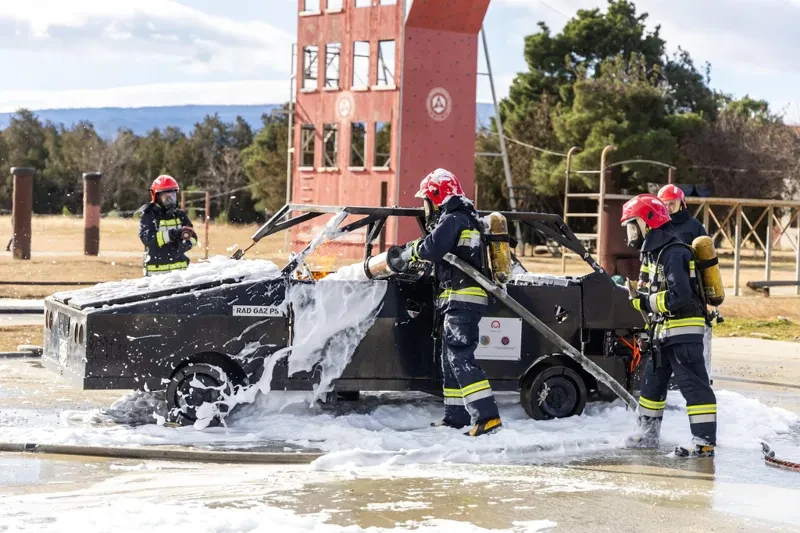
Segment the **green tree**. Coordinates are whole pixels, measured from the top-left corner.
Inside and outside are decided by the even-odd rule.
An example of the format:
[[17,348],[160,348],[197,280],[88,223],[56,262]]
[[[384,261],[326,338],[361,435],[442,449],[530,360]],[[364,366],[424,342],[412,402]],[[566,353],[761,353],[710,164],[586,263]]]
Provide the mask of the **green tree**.
[[286,189],[288,117],[284,114],[266,115],[262,115],[263,127],[255,137],[252,145],[241,152],[245,171],[249,183],[254,186],[249,190],[257,201],[256,207],[260,212],[273,213],[285,203]]
[[[524,52],[529,71],[518,74],[501,106],[505,134],[515,140],[561,153],[576,145],[584,148],[574,160],[574,169],[598,169],[600,150],[607,144],[617,144],[616,160],[644,158],[673,162],[677,157],[681,135],[689,135],[699,127],[698,121],[709,120],[716,116],[717,100],[708,86],[709,66],[699,72],[687,51],[680,49],[671,57],[667,56],[659,25],[647,30],[648,14],[638,12],[630,0],[609,0],[606,13],[599,9],[579,10],[558,34],[552,34],[546,24],[540,23],[538,32],[525,38]],[[509,150],[515,187],[530,183],[542,197],[535,204],[558,210],[565,171],[564,157],[535,151],[512,143]],[[638,167],[617,169],[613,185],[640,188],[653,171]],[[497,181],[497,177],[480,175],[484,170],[478,168],[479,181]]]

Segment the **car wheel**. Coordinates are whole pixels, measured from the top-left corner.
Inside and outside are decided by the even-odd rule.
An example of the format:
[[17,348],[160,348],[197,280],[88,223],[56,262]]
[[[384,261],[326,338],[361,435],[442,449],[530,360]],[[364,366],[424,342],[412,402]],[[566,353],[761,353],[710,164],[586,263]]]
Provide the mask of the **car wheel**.
[[167,388],[166,394],[168,413],[168,421],[183,425],[193,425],[197,419],[197,409],[205,403],[216,404],[218,412],[209,425],[218,425],[229,410],[229,404],[219,402],[226,396],[232,395],[233,385],[226,373],[217,367],[201,363],[199,364],[190,364],[178,370],[171,378]]
[[587,393],[584,381],[576,372],[566,366],[553,366],[544,368],[541,372],[532,372],[523,382],[520,393],[520,401],[527,414],[535,420],[546,420],[556,418],[563,418],[581,414],[585,408]]

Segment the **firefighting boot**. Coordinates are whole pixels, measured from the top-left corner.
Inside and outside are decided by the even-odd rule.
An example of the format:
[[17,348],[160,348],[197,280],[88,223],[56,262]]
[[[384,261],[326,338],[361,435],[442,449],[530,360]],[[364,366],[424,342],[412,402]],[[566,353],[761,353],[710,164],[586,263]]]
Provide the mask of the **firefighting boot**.
[[655,418],[639,416],[639,426],[636,432],[626,438],[625,445],[626,448],[657,448],[659,444],[659,440],[662,418]]
[[715,446],[707,443],[706,441],[697,438],[693,438],[690,444],[686,446],[677,446],[675,449],[675,453],[676,457],[687,458],[694,458],[715,457]]
[[470,431],[466,432],[465,435],[475,437],[495,432],[503,426],[500,418],[493,418],[477,422]]

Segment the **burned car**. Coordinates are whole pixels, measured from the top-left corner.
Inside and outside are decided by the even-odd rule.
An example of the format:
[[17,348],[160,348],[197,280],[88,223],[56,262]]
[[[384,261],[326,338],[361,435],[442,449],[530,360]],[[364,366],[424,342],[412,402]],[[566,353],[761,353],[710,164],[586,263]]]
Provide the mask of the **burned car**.
[[[165,390],[172,421],[189,424],[196,419],[198,407],[235,387],[245,388],[261,381],[268,365],[270,390],[313,390],[320,382],[320,365],[299,369],[284,358],[265,366],[271,355],[293,348],[307,319],[300,319],[291,292],[321,284],[383,284],[375,317],[366,326],[332,384],[334,397],[356,399],[360,391],[417,391],[442,396],[441,343],[437,340],[436,286],[424,266],[385,281],[319,280],[325,273],[296,274],[314,242],[280,269],[266,262],[232,261],[205,275],[203,264],[193,265],[194,274],[172,273],[165,276],[102,284],[95,287],[54,294],[45,300],[44,365],[83,389],[112,389]],[[559,215],[504,211],[508,222],[523,224],[584,259],[594,270],[585,276],[549,276],[526,272],[514,257],[514,276],[505,286],[507,293],[629,391],[637,390],[642,356],[637,341],[646,328],[642,317],[629,303],[627,291],[618,285],[598,266]],[[580,415],[588,401],[614,400],[612,392],[502,303],[493,298],[481,324],[480,343],[475,354],[495,391],[519,391],[522,407],[534,420]],[[382,230],[390,217],[412,217],[425,233],[422,209],[318,206],[290,204],[285,206],[254,235],[254,242],[320,217],[336,215],[325,231],[335,239],[359,231],[365,232],[363,262],[369,265],[376,242],[383,246]],[[323,343],[318,350],[334,350],[335,346]]]

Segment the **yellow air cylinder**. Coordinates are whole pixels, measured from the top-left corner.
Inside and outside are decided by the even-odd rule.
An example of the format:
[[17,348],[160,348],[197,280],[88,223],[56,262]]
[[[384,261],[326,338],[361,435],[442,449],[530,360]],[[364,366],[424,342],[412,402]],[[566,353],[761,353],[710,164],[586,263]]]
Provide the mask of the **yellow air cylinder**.
[[507,220],[503,215],[497,212],[493,212],[485,218],[488,246],[488,252],[490,264],[494,280],[500,284],[505,284],[511,279],[512,263]]
[[[720,269],[717,260],[717,254],[712,240],[708,235],[695,238],[692,245],[695,254],[696,264],[702,278],[704,289],[705,289],[707,302],[711,305],[716,307],[723,303],[725,296]],[[703,263],[706,263],[713,260],[713,264],[704,267]]]

